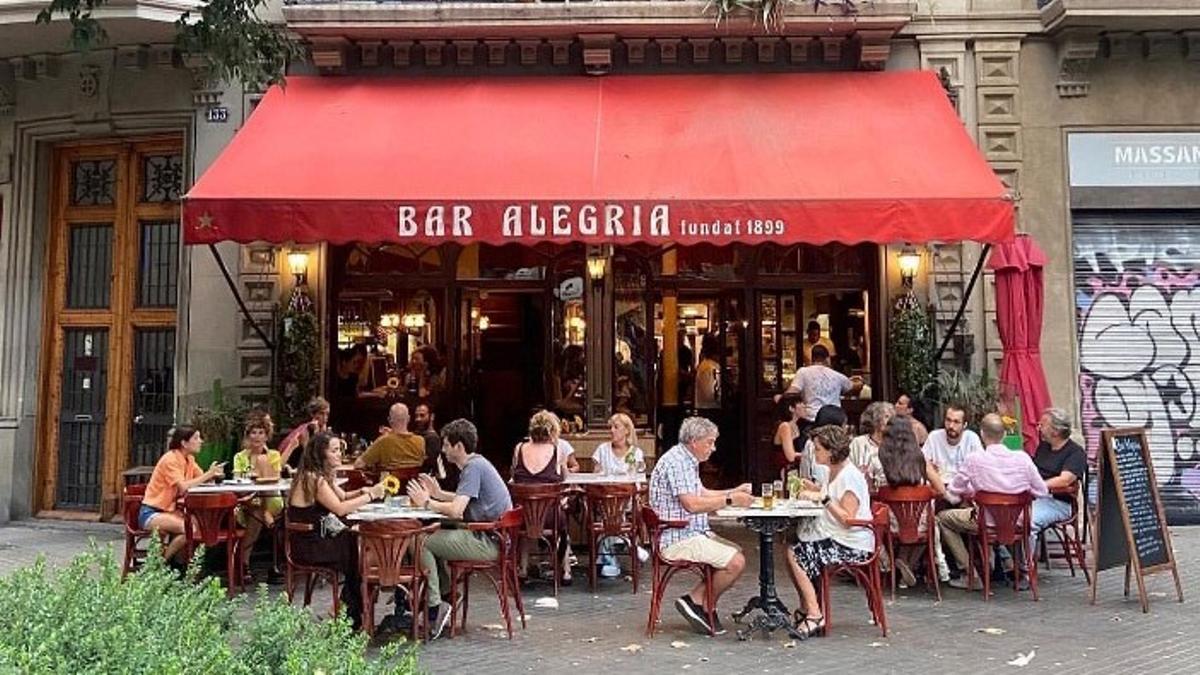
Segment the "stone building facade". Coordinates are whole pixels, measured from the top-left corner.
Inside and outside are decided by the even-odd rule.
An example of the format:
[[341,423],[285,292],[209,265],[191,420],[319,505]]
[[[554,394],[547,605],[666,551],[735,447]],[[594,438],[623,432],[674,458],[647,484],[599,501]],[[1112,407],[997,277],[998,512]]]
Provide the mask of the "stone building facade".
[[[1170,511],[1183,519],[1199,509],[1188,480],[1196,473],[1200,374],[1186,349],[1187,308],[1198,276],[1193,229],[1200,225],[1200,157],[1167,180],[1154,172],[1101,185],[1072,184],[1071,136],[1093,133],[1200,134],[1200,9],[1190,0],[954,0],[859,3],[859,14],[847,17],[835,1],[816,11],[800,2],[772,33],[739,16],[717,27],[702,1],[545,3],[391,3],[300,1],[269,10],[310,45],[312,59],[295,72],[403,77],[505,74],[552,75],[944,68],[963,123],[1017,201],[1019,230],[1031,233],[1048,255],[1042,354],[1053,399],[1079,419],[1092,452],[1098,425],[1150,424],[1159,482],[1168,488]],[[253,399],[271,391],[272,357],[238,309],[214,256],[219,254],[256,321],[269,326],[292,277],[284,272],[287,246],[221,244],[213,250],[184,247],[165,225],[178,217],[177,196],[210,165],[250,114],[259,95],[236,84],[216,83],[172,50],[171,12],[133,0],[98,12],[114,39],[84,56],[67,49],[60,28],[33,25],[36,3],[0,0],[0,399],[0,521],[46,513],[114,513],[123,469],[146,462],[173,415],[186,414],[218,380]],[[917,287],[933,308],[939,335],[951,324],[981,251],[970,243],[929,247]],[[996,373],[1002,347],[996,332],[993,285],[986,276],[971,298],[946,362]],[[1092,314],[1139,336],[1128,350],[1150,355],[1139,368],[1115,368],[1091,336],[1102,333]],[[899,287],[894,250],[880,250],[879,288],[888,295]],[[324,247],[310,247],[310,284],[322,302]],[[94,268],[72,268],[71,251],[87,251]],[[1189,136],[1154,137],[1150,141],[1188,146]],[[1160,343],[1167,328],[1182,336],[1165,350]],[[110,290],[97,296],[83,287],[107,282]],[[1161,242],[1141,252],[1133,245],[1147,237]],[[1126,255],[1114,272],[1111,251]]]

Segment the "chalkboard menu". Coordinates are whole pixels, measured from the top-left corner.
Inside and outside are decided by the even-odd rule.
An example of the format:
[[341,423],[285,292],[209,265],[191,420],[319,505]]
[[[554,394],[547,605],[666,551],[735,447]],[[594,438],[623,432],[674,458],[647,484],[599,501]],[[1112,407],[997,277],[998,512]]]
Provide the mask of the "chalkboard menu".
[[1111,438],[1111,445],[1114,462],[1113,469],[1120,483],[1130,534],[1134,544],[1134,551],[1143,570],[1170,562],[1171,556],[1165,537],[1165,526],[1152,484],[1154,479],[1147,465],[1148,449],[1143,446],[1144,436],[1140,435],[1116,435]]
[[1129,429],[1106,429],[1102,435],[1103,445],[1098,456],[1098,473],[1099,487],[1094,542],[1095,550],[1092,586],[1092,602],[1095,602],[1099,571],[1124,565],[1136,576],[1143,611],[1148,611],[1148,601],[1142,576],[1167,569],[1173,572],[1179,599],[1182,603],[1182,592],[1165,517],[1159,496],[1144,428]]

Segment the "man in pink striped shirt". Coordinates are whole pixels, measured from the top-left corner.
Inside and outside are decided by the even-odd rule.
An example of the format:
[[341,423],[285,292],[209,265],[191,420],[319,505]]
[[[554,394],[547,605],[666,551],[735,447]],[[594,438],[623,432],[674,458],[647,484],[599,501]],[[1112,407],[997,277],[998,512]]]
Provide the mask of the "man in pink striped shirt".
[[[980,434],[985,446],[984,452],[971,453],[947,487],[948,498],[955,502],[981,491],[1014,494],[1030,493],[1034,498],[1048,495],[1048,490],[1034,463],[1027,453],[1010,450],[1002,444],[1005,429],[999,414],[987,414],[980,423]],[[963,534],[974,534],[978,530],[973,508],[956,508],[942,511],[937,517],[943,547],[949,550],[961,570],[967,570],[968,552],[963,540]],[[956,583],[952,579],[951,586],[966,588],[965,582]]]

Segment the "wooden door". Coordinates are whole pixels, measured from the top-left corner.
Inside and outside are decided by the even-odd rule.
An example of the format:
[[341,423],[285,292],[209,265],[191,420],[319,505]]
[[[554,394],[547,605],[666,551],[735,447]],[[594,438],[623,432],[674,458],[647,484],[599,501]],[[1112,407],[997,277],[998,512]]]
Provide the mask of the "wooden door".
[[54,152],[51,224],[46,271],[46,294],[35,503],[36,510],[99,512],[105,519],[115,513],[122,484],[119,474],[131,465],[154,464],[165,446],[167,432],[173,422],[176,307],[178,296],[180,226],[179,202],[184,182],[182,144],[179,138],[152,138],[147,140],[62,146]]

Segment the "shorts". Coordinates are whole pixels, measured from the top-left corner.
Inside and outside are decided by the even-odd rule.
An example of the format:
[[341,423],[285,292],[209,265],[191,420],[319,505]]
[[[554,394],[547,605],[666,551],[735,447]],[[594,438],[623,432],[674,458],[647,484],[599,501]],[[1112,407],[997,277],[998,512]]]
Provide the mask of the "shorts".
[[148,525],[151,518],[156,515],[163,512],[162,510],[146,504],[142,503],[140,507],[137,520],[139,528],[145,530],[149,529]]
[[663,558],[672,561],[686,561],[707,564],[719,569],[725,569],[734,557],[741,551],[736,545],[712,533],[705,535],[698,535],[673,543],[661,552]]

